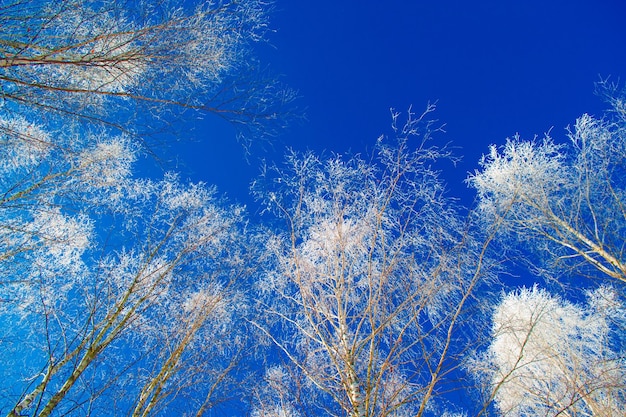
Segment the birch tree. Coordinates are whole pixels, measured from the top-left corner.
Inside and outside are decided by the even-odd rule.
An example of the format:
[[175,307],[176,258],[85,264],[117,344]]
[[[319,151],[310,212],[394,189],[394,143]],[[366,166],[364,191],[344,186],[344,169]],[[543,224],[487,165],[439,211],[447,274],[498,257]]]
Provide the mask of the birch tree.
[[262,74],[250,53],[250,44],[263,38],[267,28],[266,12],[269,6],[261,0],[226,1],[200,1],[193,4],[177,1],[150,2],[115,0],[100,1],[84,0],[59,1],[55,0],[12,0],[0,5],[0,25],[3,29],[0,35],[0,112],[24,114],[33,111],[37,119],[61,119],[56,122],[65,124],[72,119],[138,133],[149,127],[152,133],[171,122],[171,115],[185,109],[194,109],[224,117],[244,130],[258,131],[271,128],[271,124],[281,122],[277,115],[281,103],[291,96]]
[[258,1],[190,2],[78,1],[14,1],[0,4],[0,273],[1,379],[0,412],[10,415],[200,415],[229,398],[242,379],[233,376],[246,348],[238,317],[247,311],[238,283],[250,268],[241,231],[242,208],[225,206],[205,184],[185,184],[173,173],[158,180],[133,177],[133,163],[147,151],[142,126],[167,126],[184,108],[212,112],[255,130],[277,116],[269,109],[277,91],[256,77],[249,78],[248,45],[264,36],[266,3]]
[[238,275],[246,273],[238,227],[242,215],[239,207],[222,208],[210,189],[201,184],[184,184],[172,173],[157,181],[132,177],[132,164],[139,149],[128,138],[69,134],[65,137],[49,135],[44,129],[19,119],[3,122],[15,132],[21,132],[2,142],[2,200],[0,206],[0,321],[3,329],[0,345],[3,354],[1,412],[11,416],[26,415],[39,416],[73,414],[110,415],[119,413],[145,416],[171,412],[201,414],[220,400],[243,345],[236,324],[235,311],[241,311],[241,295],[234,285]]
[[496,308],[493,315],[492,341],[486,353],[473,365],[489,385],[490,399],[494,401],[499,416],[621,416],[626,406],[626,365],[618,342],[624,338],[616,324],[624,324],[623,306],[614,290],[604,286],[587,293],[587,305],[572,304],[535,287],[531,289],[526,288],[507,294]]
[[540,248],[545,257],[560,270],[573,271],[578,274],[599,276],[626,284],[625,239],[626,229],[626,113],[622,96],[611,94],[613,112],[601,119],[586,114],[580,117],[568,132],[569,143],[557,144],[548,134],[543,140],[525,141],[518,137],[508,140],[502,148],[492,146],[490,152],[481,161],[482,169],[474,173],[468,181],[478,191],[479,205],[487,224],[495,220],[501,228]]
[[428,143],[434,126],[427,116],[435,108],[430,106],[421,117],[410,113],[405,125],[397,125],[398,114],[394,112],[394,127],[398,142],[381,137],[372,158],[334,156],[324,159],[310,153],[289,155],[286,166],[268,172],[269,192],[262,186],[260,193],[270,209],[286,222],[286,231],[267,235],[267,271],[258,283],[258,299],[267,319],[254,322],[265,339],[272,343],[282,361],[269,362],[266,374],[266,386],[259,391],[255,414],[261,416],[306,415],[393,416],[437,414],[435,399],[439,391],[450,388],[445,382],[458,365],[457,356],[469,345],[462,343],[465,312],[483,272],[480,265],[482,247],[470,237],[467,226],[444,197],[444,188],[431,164],[449,155],[445,149],[433,147]]

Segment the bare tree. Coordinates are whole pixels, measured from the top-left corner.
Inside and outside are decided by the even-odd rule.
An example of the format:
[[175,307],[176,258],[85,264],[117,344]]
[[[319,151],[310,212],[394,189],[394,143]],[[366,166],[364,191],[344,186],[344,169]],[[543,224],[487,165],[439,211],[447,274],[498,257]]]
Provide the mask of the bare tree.
[[500,150],[493,145],[489,154],[482,159],[482,169],[470,177],[469,183],[478,190],[479,206],[487,223],[497,219],[501,228],[532,242],[532,247],[538,247],[562,270],[573,270],[580,274],[599,276],[626,283],[626,240],[626,144],[626,113],[622,99],[612,94],[613,113],[610,118],[598,119],[586,114],[580,117],[569,132],[570,144],[557,145],[548,135],[541,141],[524,141],[517,137],[511,140]]
[[[609,416],[622,414],[625,405],[623,347],[623,285],[626,281],[625,241],[626,229],[626,129],[626,114],[621,96],[616,94],[616,88],[603,82],[601,86],[610,99],[614,110],[602,120],[585,114],[568,131],[569,143],[558,144],[547,134],[543,140],[524,141],[518,137],[508,140],[501,150],[494,146],[481,162],[482,168],[467,180],[478,191],[479,203],[478,210],[488,228],[506,238],[515,237],[532,250],[521,255],[532,268],[550,277],[568,278],[575,287],[574,299],[579,301],[585,288],[598,288],[587,291],[588,304],[582,307],[536,289],[524,290],[507,295],[495,310],[491,345],[478,367],[490,365],[485,374],[489,384],[485,413],[493,400],[501,415],[526,415]],[[614,288],[574,280],[582,276],[608,281]],[[538,254],[546,266],[538,266],[530,253]],[[504,240],[515,248],[517,242]]]
[[434,411],[437,406],[433,398],[450,387],[447,383],[459,365],[458,357],[468,346],[461,331],[472,295],[483,274],[481,264],[483,247],[471,238],[466,225],[444,197],[444,188],[431,166],[437,159],[448,157],[448,151],[429,146],[433,125],[426,119],[435,106],[430,106],[419,118],[410,112],[405,126],[396,126],[398,114],[393,114],[397,141],[389,144],[387,138],[380,138],[373,159],[333,157],[323,160],[309,153],[289,156],[286,167],[268,171],[269,190],[263,185],[258,192],[268,205],[287,225],[286,233],[278,232],[267,236],[268,268],[258,285],[260,307],[266,317],[253,322],[284,360],[269,362],[266,375],[267,385],[259,391],[255,414],[261,416],[306,415],[395,416],[407,415],[420,416]]
[[587,293],[589,303],[584,306],[572,304],[536,288],[524,289],[505,295],[494,311],[492,339],[489,349],[474,363],[473,368],[488,384],[489,400],[494,400],[499,415],[506,416],[615,416],[622,415],[626,405],[626,364],[619,350],[615,350],[616,331],[615,320],[619,316],[623,325],[624,316],[623,307],[614,291],[604,286]]
[[52,118],[63,125],[70,119],[124,129],[129,132],[138,132],[141,126],[161,126],[172,121],[165,114],[191,108],[222,116],[244,129],[255,131],[270,129],[272,123],[279,123],[280,104],[292,98],[290,94],[264,76],[248,52],[250,43],[262,39],[267,29],[266,16],[267,4],[260,0],[244,0],[200,2],[193,9],[179,1],[160,1],[152,2],[117,0],[98,1],[86,0],[59,1],[55,0],[13,0],[0,5],[0,25],[4,28],[0,37],[0,112],[24,115],[28,112],[36,112],[35,118]]
[[[3,143],[2,150],[12,158],[2,159],[1,168],[4,193],[0,208],[0,272],[0,315],[4,329],[0,344],[3,353],[1,410],[9,415],[47,415],[79,412],[91,415],[120,413],[145,416],[183,406],[184,412],[201,413],[221,399],[243,344],[234,316],[241,297],[233,284],[239,274],[246,274],[238,224],[241,219],[241,208],[222,208],[210,189],[201,184],[184,185],[172,173],[157,181],[133,178],[131,167],[138,150],[128,138],[120,137],[51,136],[41,128],[18,119],[2,122],[20,134]],[[192,392],[194,401],[180,400]]]
[[185,2],[101,1],[12,1],[0,4],[0,202],[0,349],[3,353],[0,411],[9,415],[102,415],[123,414],[141,416],[172,413],[201,415],[229,397],[246,344],[237,318],[246,311],[237,281],[253,264],[244,257],[240,207],[225,207],[204,184],[183,184],[173,173],[158,181],[133,178],[131,165],[146,148],[137,138],[142,126],[171,122],[173,113],[186,109],[209,111],[254,130],[277,118],[273,106],[278,87],[252,75],[247,50],[250,43],[263,37],[267,4],[257,0],[202,2],[193,8]]

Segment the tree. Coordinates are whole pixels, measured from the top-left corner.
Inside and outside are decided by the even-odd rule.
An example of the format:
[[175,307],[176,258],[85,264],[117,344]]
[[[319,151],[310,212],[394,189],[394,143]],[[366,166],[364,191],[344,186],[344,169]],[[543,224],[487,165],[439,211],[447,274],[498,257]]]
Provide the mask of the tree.
[[33,113],[33,119],[51,119],[65,126],[70,119],[122,129],[129,133],[138,133],[141,122],[153,132],[172,121],[166,114],[186,109],[205,111],[224,117],[241,128],[256,131],[271,129],[270,124],[279,122],[280,104],[291,99],[290,93],[265,77],[250,57],[248,45],[263,38],[266,28],[266,4],[260,0],[244,0],[201,2],[193,9],[179,1],[150,2],[119,0],[96,1],[88,0],[59,1],[55,0],[13,0],[0,5],[0,25],[4,28],[0,37],[0,110],[4,115]]
[[276,85],[263,83],[246,60],[248,44],[261,38],[265,29],[265,3],[255,0],[202,2],[191,11],[187,2],[89,1],[11,1],[0,5],[0,211],[0,349],[2,353],[0,410],[9,415],[110,415],[201,414],[227,398],[235,387],[233,375],[247,347],[239,319],[246,312],[238,282],[254,265],[246,256],[241,207],[226,207],[204,184],[184,184],[172,173],[157,181],[133,177],[132,166],[141,154],[149,151],[141,125],[167,125],[179,110],[190,109],[213,112],[255,130],[277,117],[271,103]]
[[268,341],[272,341],[282,360],[268,363],[265,389],[260,390],[255,414],[261,416],[306,415],[348,415],[353,416],[422,415],[436,408],[433,398],[450,387],[445,383],[459,365],[458,357],[469,344],[462,331],[473,292],[484,272],[481,266],[483,247],[469,235],[468,228],[444,196],[444,188],[430,165],[440,158],[449,156],[446,150],[428,146],[433,124],[426,117],[435,107],[431,105],[420,118],[410,113],[405,126],[397,126],[398,113],[393,114],[397,142],[389,144],[387,139],[381,138],[372,159],[334,157],[322,159],[310,154],[290,154],[286,167],[267,172],[269,186],[261,185],[258,192],[273,212],[286,222],[286,232],[270,233],[266,238],[268,255],[266,272],[258,284],[259,308],[267,313],[254,323]]
[[526,288],[507,294],[496,308],[493,315],[492,341],[488,349],[473,366],[489,386],[489,399],[494,401],[500,416],[621,416],[626,406],[626,363],[620,351],[615,349],[616,339],[624,336],[615,333],[615,321],[618,316],[623,324],[624,316],[623,307],[614,291],[605,286],[587,293],[588,298],[587,305],[581,306],[563,300],[535,287],[531,289]]
[[489,154],[481,160],[482,169],[471,176],[468,181],[478,191],[479,207],[488,223],[496,219],[502,229],[512,233],[540,248],[554,264],[567,267],[579,274],[601,276],[626,283],[625,239],[626,231],[626,118],[624,103],[620,97],[612,94],[613,115],[609,119],[598,119],[586,114],[580,117],[569,132],[570,144],[558,145],[548,135],[541,141],[523,141],[519,137],[509,140],[500,151],[493,145]]
[[158,181],[132,178],[132,164],[139,150],[129,138],[80,134],[54,135],[22,119],[0,120],[13,135],[1,135],[3,157],[0,168],[3,189],[0,205],[0,321],[4,330],[0,342],[3,357],[1,410],[11,416],[26,415],[46,416],[78,412],[91,415],[129,414],[143,416],[175,410],[199,414],[221,399],[243,346],[234,315],[242,299],[235,284],[239,274],[247,274],[239,225],[243,213],[236,207],[222,208],[210,189],[201,184],[183,185],[173,173]]

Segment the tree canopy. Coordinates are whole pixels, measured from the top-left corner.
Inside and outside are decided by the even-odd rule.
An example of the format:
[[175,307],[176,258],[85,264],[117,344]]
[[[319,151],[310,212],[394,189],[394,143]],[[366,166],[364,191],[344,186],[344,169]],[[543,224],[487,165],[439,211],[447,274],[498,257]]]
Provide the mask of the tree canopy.
[[[266,162],[250,191],[259,205],[259,216],[249,216],[244,206],[228,203],[211,184],[187,181],[176,172],[140,175],[136,164],[149,152],[153,132],[172,138],[176,133],[167,129],[188,112],[203,112],[226,118],[252,141],[284,124],[283,107],[294,95],[267,76],[251,53],[253,44],[264,39],[271,4],[260,0],[172,1],[108,0],[10,0],[0,3],[0,381],[0,412],[8,416],[215,415],[222,413],[260,417],[315,416],[618,416],[626,406],[625,313],[626,256],[626,108],[623,95],[614,85],[601,84],[612,109],[602,117],[582,114],[568,130],[564,141],[552,132],[541,139],[523,140],[519,135],[491,147],[467,181],[478,197],[474,205],[463,208],[445,186],[441,171],[456,163],[458,156],[438,139],[444,132],[432,117],[436,106],[429,104],[422,114],[391,112],[391,134],[379,137],[369,152],[343,154],[288,150],[282,162]],[[524,274],[533,285],[511,285],[505,274]]]

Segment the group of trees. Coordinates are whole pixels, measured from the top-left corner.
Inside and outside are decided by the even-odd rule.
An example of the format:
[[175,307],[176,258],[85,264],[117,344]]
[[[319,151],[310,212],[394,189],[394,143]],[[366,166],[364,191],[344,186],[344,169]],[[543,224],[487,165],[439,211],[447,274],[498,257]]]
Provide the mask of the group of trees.
[[482,168],[467,180],[478,192],[478,213],[488,227],[495,227],[508,246],[522,246],[527,262],[562,293],[580,303],[574,304],[561,295],[552,295],[540,289],[524,289],[506,295],[495,308],[490,345],[474,369],[489,382],[488,395],[501,415],[525,416],[529,415],[620,416],[626,408],[626,386],[624,286],[626,279],[626,108],[616,86],[605,83],[599,85],[611,104],[612,111],[602,120],[584,113],[569,131],[569,142],[558,144],[548,134],[542,141],[524,141],[517,137],[509,140],[500,150],[494,146],[481,162]]
[[[601,120],[584,114],[569,132],[569,142],[508,140],[502,149],[494,146],[468,181],[478,192],[478,205],[468,213],[456,207],[438,176],[437,165],[454,158],[446,148],[433,146],[432,105],[422,115],[392,113],[393,136],[380,138],[371,155],[330,156],[290,153],[283,164],[268,166],[252,188],[270,218],[266,226],[248,224],[243,208],[226,204],[207,184],[184,183],[174,172],[159,178],[139,178],[132,169],[138,158],[152,151],[148,136],[187,111],[210,111],[255,134],[275,128],[279,107],[291,96],[260,75],[248,60],[249,44],[264,37],[266,4],[259,0],[202,2],[195,7],[184,2],[12,0],[0,4],[0,274],[0,412],[10,416],[87,415],[206,415],[218,404],[256,416],[420,416],[424,415],[579,416],[619,416],[626,407],[623,288],[626,282],[626,106],[615,90],[609,94],[613,111]],[[547,289],[524,288],[497,295],[498,275],[515,250]],[[459,390],[467,396],[465,404],[453,399]]]
[[202,2],[195,7],[182,2],[104,1],[14,1],[1,2],[0,11],[0,288],[1,412],[7,415],[104,415],[203,414],[215,404],[232,397],[235,370],[248,347],[238,324],[244,313],[240,284],[252,274],[244,242],[242,208],[224,205],[205,184],[186,184],[170,172],[159,179],[137,178],[132,171],[137,159],[152,150],[151,135],[184,110],[208,111],[254,130],[272,120],[273,84],[261,85],[262,76],[245,67],[250,42],[260,39],[265,29],[265,4],[257,0]]

